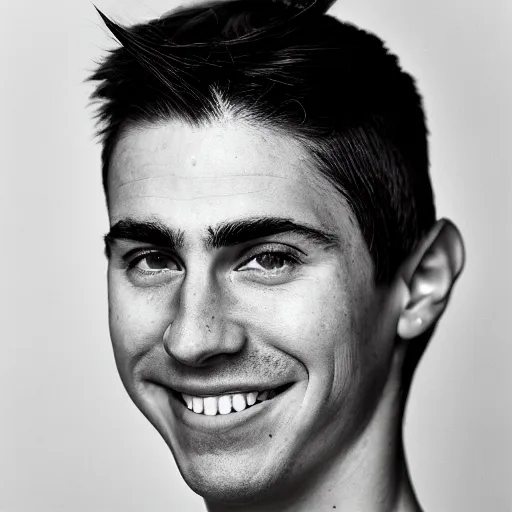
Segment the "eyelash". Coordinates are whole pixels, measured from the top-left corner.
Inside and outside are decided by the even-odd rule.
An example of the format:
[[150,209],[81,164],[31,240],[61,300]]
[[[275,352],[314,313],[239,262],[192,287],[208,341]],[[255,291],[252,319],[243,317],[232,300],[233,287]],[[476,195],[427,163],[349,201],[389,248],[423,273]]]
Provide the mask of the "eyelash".
[[288,263],[296,266],[302,264],[302,262],[298,256],[297,251],[287,247],[287,250],[277,250],[273,247],[258,246],[257,250],[248,256],[246,254],[243,262],[236,266],[235,270],[239,271],[239,269],[249,264],[253,260],[259,257],[266,255],[271,255],[275,257],[279,257]]
[[[249,264],[252,260],[265,255],[270,255],[281,258],[292,267],[292,271],[298,266],[303,263],[299,256],[302,252],[280,243],[280,250],[276,250],[275,245],[259,246],[253,250],[246,251],[243,261],[235,267],[235,271],[240,271],[241,268]],[[168,271],[148,271],[136,267],[145,257],[151,255],[160,255],[173,261],[180,272],[184,267],[176,257],[155,249],[148,249],[140,251],[131,251],[123,257],[127,263],[126,268],[127,272],[136,272],[142,277],[147,278],[159,276]],[[247,269],[242,272],[261,272],[256,269]],[[269,275],[273,271],[268,271]]]
[[[179,270],[182,270],[183,266],[176,258],[164,252],[158,250],[150,249],[146,249],[148,250],[136,251],[134,256],[132,251],[123,257],[127,262],[126,270],[135,270],[136,265],[142,261],[146,257],[150,255],[161,255],[171,260],[175,263]],[[145,273],[154,274],[157,272],[149,272],[138,269],[140,272]]]

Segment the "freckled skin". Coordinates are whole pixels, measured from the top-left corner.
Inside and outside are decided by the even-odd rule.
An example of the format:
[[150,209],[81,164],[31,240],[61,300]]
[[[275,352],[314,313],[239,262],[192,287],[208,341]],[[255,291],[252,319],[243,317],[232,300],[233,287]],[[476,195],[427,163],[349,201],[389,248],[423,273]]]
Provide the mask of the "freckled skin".
[[[387,418],[388,410],[380,414],[382,392],[389,380],[396,329],[395,299],[392,291],[374,287],[372,262],[356,222],[341,196],[315,172],[298,143],[260,128],[232,121],[198,128],[175,122],[129,129],[119,141],[112,157],[108,183],[111,226],[123,218],[142,219],[154,218],[185,233],[187,243],[180,256],[187,270],[182,276],[162,285],[141,287],[129,279],[120,260],[125,247],[121,242],[113,251],[108,272],[111,334],[119,373],[132,399],[158,430],[168,444],[187,483],[210,503],[262,503],[299,492],[320,478],[348,481],[360,460],[353,452],[371,449],[375,418]],[[263,382],[295,382],[285,409],[249,434],[235,432],[215,437],[183,428],[172,412],[163,393],[148,382],[158,376],[173,384],[198,379],[211,383],[248,379]],[[289,218],[336,234],[342,242],[340,246],[325,248],[285,235],[278,240],[297,247],[308,255],[298,273],[274,286],[252,281],[234,269],[235,250],[206,250],[200,241],[211,225],[261,215]]]

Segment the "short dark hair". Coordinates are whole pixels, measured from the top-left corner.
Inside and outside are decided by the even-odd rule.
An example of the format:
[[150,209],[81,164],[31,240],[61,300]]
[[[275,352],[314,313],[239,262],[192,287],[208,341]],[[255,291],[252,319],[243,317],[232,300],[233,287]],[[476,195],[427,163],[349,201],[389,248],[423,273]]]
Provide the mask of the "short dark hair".
[[376,282],[389,282],[399,266],[435,221],[435,209],[429,174],[427,131],[421,98],[412,77],[401,69],[397,59],[376,36],[326,14],[333,0],[313,0],[302,6],[281,0],[222,0],[176,10],[157,19],[130,27],[122,27],[100,13],[106,25],[122,45],[106,56],[90,79],[99,82],[91,98],[100,102],[97,114],[101,128],[103,181],[108,202],[107,178],[110,157],[121,129],[128,125],[174,119],[198,125],[221,117],[227,108],[237,117],[286,133],[302,142],[316,167],[347,200],[358,222],[374,263]]

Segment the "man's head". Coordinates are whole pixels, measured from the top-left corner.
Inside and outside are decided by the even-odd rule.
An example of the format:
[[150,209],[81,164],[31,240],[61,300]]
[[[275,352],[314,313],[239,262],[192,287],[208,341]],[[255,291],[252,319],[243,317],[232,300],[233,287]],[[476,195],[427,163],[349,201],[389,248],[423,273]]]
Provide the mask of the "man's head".
[[111,334],[120,375],[132,399],[165,438],[187,483],[208,500],[242,502],[290,492],[333,467],[346,475],[359,465],[362,452],[386,443],[399,421],[412,369],[446,304],[463,262],[462,245],[456,228],[446,221],[436,223],[428,166],[426,131],[421,102],[412,79],[374,36],[325,15],[320,1],[302,9],[269,0],[237,0],[182,9],[153,22],[126,29],[104,20],[123,46],[110,54],[92,78],[101,81],[94,96],[103,102],[99,112],[104,125],[103,173],[111,226],[107,241]]

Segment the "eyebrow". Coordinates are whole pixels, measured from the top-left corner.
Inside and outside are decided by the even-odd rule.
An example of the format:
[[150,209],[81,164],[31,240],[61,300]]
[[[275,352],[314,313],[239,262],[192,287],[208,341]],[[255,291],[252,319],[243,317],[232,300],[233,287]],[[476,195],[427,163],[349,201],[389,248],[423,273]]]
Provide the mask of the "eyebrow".
[[286,233],[292,233],[301,236],[318,245],[333,245],[339,242],[338,238],[334,235],[313,227],[297,223],[289,219],[272,217],[263,217],[259,218],[252,218],[231,222],[223,223],[216,227],[208,229],[208,235],[205,240],[206,247],[217,249],[223,247],[228,247],[249,242],[261,238]]
[[[203,239],[204,246],[208,249],[219,249],[223,247],[229,247],[249,242],[253,240],[280,234],[289,233],[296,234],[318,245],[331,246],[339,243],[339,238],[335,235],[313,227],[295,222],[289,219],[272,217],[258,217],[223,223],[217,226],[208,228],[208,233]],[[176,252],[184,247],[185,243],[184,231],[179,230],[173,230],[157,220],[145,221],[138,221],[130,219],[125,219],[116,223],[104,237],[106,255],[110,258],[110,247],[118,240],[129,240],[164,247]]]
[[111,246],[118,240],[126,240],[135,241],[152,245],[166,247],[175,252],[184,247],[184,233],[181,231],[175,231],[169,228],[161,222],[155,220],[147,221],[138,221],[130,219],[125,219],[116,223],[104,237],[105,247],[105,253],[108,258],[111,254]]

